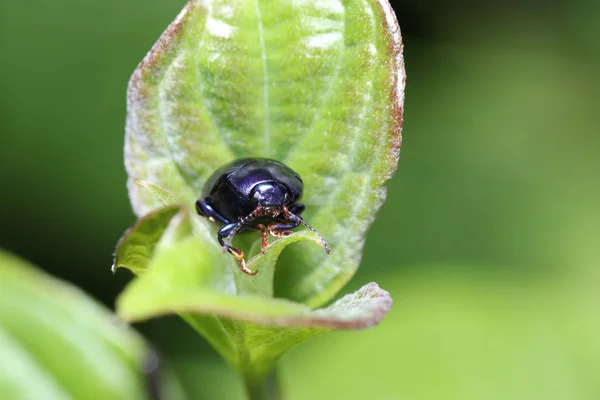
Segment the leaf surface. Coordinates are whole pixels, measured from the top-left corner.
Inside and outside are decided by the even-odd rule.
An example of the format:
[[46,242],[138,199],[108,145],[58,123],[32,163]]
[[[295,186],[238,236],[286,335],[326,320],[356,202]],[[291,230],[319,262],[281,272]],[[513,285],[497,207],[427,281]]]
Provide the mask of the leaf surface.
[[285,163],[301,175],[305,184],[305,218],[324,234],[332,249],[330,257],[312,243],[302,241],[285,251],[279,261],[273,290],[275,295],[315,307],[329,301],[354,273],[359,265],[366,232],[385,197],[385,183],[396,169],[400,149],[404,83],[404,71],[400,31],[390,5],[385,0],[319,1],[310,0],[246,1],[217,0],[211,1],[191,0],[163,34],[132,76],[128,90],[126,153],[130,197],[138,217],[163,205],[165,199],[134,183],[140,180],[150,182],[169,191],[176,200],[190,207],[202,194],[204,183],[214,170],[233,159],[251,156],[274,158]]

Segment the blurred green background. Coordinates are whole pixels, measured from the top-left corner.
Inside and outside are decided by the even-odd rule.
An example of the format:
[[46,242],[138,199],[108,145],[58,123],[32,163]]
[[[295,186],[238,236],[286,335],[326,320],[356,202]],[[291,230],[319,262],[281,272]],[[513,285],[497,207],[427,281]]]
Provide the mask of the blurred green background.
[[[600,178],[600,1],[586,0],[566,2],[506,1],[453,2],[408,0],[394,3],[403,32],[408,76],[403,147],[398,172],[390,184],[388,199],[369,233],[362,266],[345,293],[373,280],[390,291],[396,302],[391,312],[377,329],[330,334],[301,346],[282,359],[281,374],[289,399],[600,399]],[[67,0],[22,2],[0,0],[0,246],[23,256],[54,275],[69,280],[110,306],[131,276],[109,273],[115,241],[134,219],[128,203],[122,157],[126,83],[132,71],[162,31],[183,6],[184,1],[135,0],[95,2]],[[196,398],[242,398],[242,387],[234,374],[194,332],[176,318],[163,318],[138,326],[182,375],[187,390]]]

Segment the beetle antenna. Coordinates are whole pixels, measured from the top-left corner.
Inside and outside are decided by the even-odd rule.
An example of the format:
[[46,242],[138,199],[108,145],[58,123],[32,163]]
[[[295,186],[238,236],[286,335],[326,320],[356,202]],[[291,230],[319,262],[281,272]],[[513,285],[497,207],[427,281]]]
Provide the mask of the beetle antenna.
[[330,254],[330,248],[327,242],[323,236],[312,226],[299,216],[294,214],[288,210],[286,213],[286,217],[291,220],[295,222],[298,222],[302,224],[315,233],[319,238],[325,250],[326,254]]

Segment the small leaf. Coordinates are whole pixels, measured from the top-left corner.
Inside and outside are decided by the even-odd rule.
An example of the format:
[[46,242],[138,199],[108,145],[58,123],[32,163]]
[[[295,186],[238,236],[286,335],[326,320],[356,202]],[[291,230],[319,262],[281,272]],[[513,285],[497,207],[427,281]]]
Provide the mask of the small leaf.
[[118,243],[115,253],[115,260],[112,269],[114,273],[117,268],[125,266],[133,272],[137,274],[143,272],[154,249],[155,244],[157,243],[169,223],[175,214],[180,211],[181,206],[169,206],[150,213],[138,221],[135,225],[128,229]]
[[[282,299],[269,298],[263,293],[251,294],[253,289],[249,288],[241,295],[237,293],[231,270],[223,272],[215,258],[221,257],[220,252],[214,252],[194,231],[194,217],[186,210],[182,210],[170,223],[156,247],[144,273],[130,285],[118,299],[117,304],[118,313],[124,320],[137,321],[166,314],[177,313],[207,338],[226,360],[243,373],[265,374],[280,354],[302,341],[335,328],[364,328],[378,323],[391,306],[391,298],[373,282],[354,294],[346,296],[327,308],[315,311],[301,304]],[[302,232],[280,240],[271,245],[271,251],[297,240],[311,240],[312,235]],[[255,278],[242,275],[249,282],[255,282]],[[141,269],[133,268],[133,272],[140,273]]]
[[133,182],[144,180],[164,188],[189,207],[201,196],[204,183],[214,170],[233,159],[250,156],[270,157],[283,162],[303,176],[305,188],[306,219],[324,233],[333,250],[329,257],[311,243],[299,243],[283,254],[278,266],[274,290],[276,296],[302,302],[313,307],[327,303],[352,276],[360,263],[366,232],[386,196],[385,184],[396,168],[400,149],[404,86],[404,70],[400,32],[392,9],[386,0],[263,1],[191,0],[164,33],[135,71],[129,83],[126,133],[126,164],[129,177],[129,193],[134,210],[139,217],[160,206],[154,195]]
[[146,399],[147,395],[141,368],[147,350],[143,340],[125,326],[118,326],[113,316],[77,289],[49,277],[17,258],[0,251],[0,399]]
[[[261,273],[250,278],[239,270],[237,264],[232,257],[224,253],[219,245],[214,242],[212,234],[208,232],[203,219],[194,215],[186,206],[172,205],[149,213],[128,229],[118,243],[115,253],[115,261],[113,267],[113,272],[118,268],[125,268],[138,275],[147,271],[156,246],[160,239],[171,244],[185,238],[195,249],[189,254],[178,252],[173,252],[172,257],[177,258],[183,257],[191,264],[207,261],[213,264],[215,273],[220,274],[215,279],[216,289],[228,287],[233,287],[232,291],[241,294],[258,294],[268,297],[273,297],[273,281],[275,269],[275,264],[280,254],[286,246],[301,241],[311,241],[321,245],[320,241],[316,235],[309,231],[301,231],[287,237],[278,239],[270,244],[266,249],[265,254],[259,253],[257,242],[250,254],[256,254],[247,264],[250,269],[255,269]],[[172,273],[170,269],[164,273]]]

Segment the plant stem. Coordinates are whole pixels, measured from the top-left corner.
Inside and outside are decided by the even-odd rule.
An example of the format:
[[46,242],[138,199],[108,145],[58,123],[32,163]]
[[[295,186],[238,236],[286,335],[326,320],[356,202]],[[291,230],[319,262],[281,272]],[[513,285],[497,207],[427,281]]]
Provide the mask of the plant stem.
[[277,376],[276,369],[273,369],[266,377],[246,376],[244,378],[244,383],[249,400],[283,400]]

